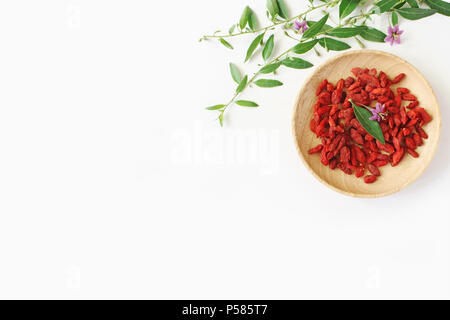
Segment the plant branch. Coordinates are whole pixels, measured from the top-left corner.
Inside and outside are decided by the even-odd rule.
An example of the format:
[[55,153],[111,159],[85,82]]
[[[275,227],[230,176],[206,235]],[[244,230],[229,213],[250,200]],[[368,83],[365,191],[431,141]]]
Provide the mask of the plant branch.
[[270,29],[283,24],[288,23],[294,20],[299,19],[303,16],[317,9],[327,6],[332,6],[338,3],[341,0],[333,0],[335,1],[325,3],[317,6],[313,6],[309,9],[306,11],[291,18],[286,19],[275,23],[271,25],[261,28],[255,30],[243,31],[233,34],[218,35],[216,34],[203,36],[202,39],[205,40],[212,38],[228,38],[242,35],[249,34],[264,32]]

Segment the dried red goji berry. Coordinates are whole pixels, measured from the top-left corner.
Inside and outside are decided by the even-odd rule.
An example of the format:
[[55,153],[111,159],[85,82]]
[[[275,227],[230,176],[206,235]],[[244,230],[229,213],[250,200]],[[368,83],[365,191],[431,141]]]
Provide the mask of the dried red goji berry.
[[364,166],[360,166],[356,169],[355,176],[358,178],[362,177],[364,175],[365,171],[365,167]]
[[323,147],[323,146],[324,145],[321,144],[317,145],[317,146],[313,148],[308,151],[309,154],[313,154],[321,152],[321,151]]
[[399,148],[401,149],[395,152],[394,152],[392,160],[392,166],[396,166],[402,159],[404,155],[404,148]]
[[389,160],[377,160],[373,162],[373,166],[374,165],[377,167],[382,167],[388,164],[389,162]]
[[354,78],[349,76],[349,77],[346,78],[344,82],[345,89],[346,88],[347,88],[351,86],[355,81],[355,79]]
[[419,154],[415,151],[411,149],[407,148],[407,152],[412,156],[415,158],[418,158],[419,156]]
[[366,163],[366,156],[363,150],[358,147],[355,146],[355,152],[356,160],[362,163],[362,164]]
[[431,116],[427,113],[425,109],[420,107],[416,107],[418,108],[413,109],[419,113],[423,121],[426,123],[430,122],[432,120]]
[[365,177],[364,178],[364,182],[368,184],[374,183],[377,179],[377,177],[373,175],[369,175]]
[[397,93],[399,94],[403,94],[410,93],[410,90],[406,88],[399,87],[398,89],[397,87]]
[[405,76],[405,74],[403,73],[401,73],[395,77],[395,78],[391,81],[395,84],[400,82]]
[[415,101],[413,101],[408,105],[407,106],[408,109],[412,109],[419,105],[419,103],[416,99]]
[[328,84],[328,80],[326,79],[324,79],[319,86],[316,91],[316,96],[319,96],[320,94],[327,85]]
[[423,145],[423,141],[421,136],[419,134],[415,133],[413,135],[413,139],[416,145],[419,146]]
[[417,148],[417,147],[413,139],[409,137],[407,137],[405,138],[405,142],[406,146],[410,149],[414,149],[413,150]]
[[371,163],[375,161],[376,159],[377,161],[377,155],[379,155],[375,152],[372,152],[372,154],[371,152],[367,158],[367,163]]
[[318,97],[319,101],[322,105],[327,105],[331,103],[331,96],[330,92],[326,91],[320,93]]
[[403,100],[410,101],[414,101],[418,99],[414,96],[415,95],[410,94],[403,94],[402,97]]
[[348,147],[346,146],[345,146],[341,149],[340,154],[340,161],[344,163],[348,163],[350,160],[350,151]]
[[416,128],[416,129],[420,136],[424,139],[428,139],[428,135],[423,129],[419,127],[420,128]]
[[380,176],[381,174],[380,175],[380,170],[376,166],[372,164],[368,164],[367,168],[369,171],[371,173],[376,176]]

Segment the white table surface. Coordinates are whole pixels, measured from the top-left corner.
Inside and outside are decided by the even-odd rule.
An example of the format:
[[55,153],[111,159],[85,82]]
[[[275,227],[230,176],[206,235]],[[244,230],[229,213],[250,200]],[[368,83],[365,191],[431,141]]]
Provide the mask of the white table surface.
[[[261,103],[258,109],[232,108],[223,130],[203,107],[228,100],[235,87],[228,74],[228,62],[241,63],[249,38],[233,41],[235,52],[212,42],[198,43],[200,36],[220,28],[226,30],[239,17],[245,3],[250,5],[263,16],[264,0],[243,1],[197,0],[190,1],[108,0],[1,1],[0,7],[0,298],[250,298],[255,299],[346,298],[450,298],[450,172],[449,86],[450,18],[438,15],[419,21],[401,21],[405,41],[400,47],[366,42],[368,48],[384,50],[398,55],[415,65],[432,84],[441,105],[443,128],[440,146],[430,168],[412,185],[396,195],[374,200],[353,199],[334,192],[317,181],[302,164],[295,150],[290,126],[292,107],[299,87],[312,70],[280,70],[279,77],[286,85],[273,89],[252,88],[244,95]],[[322,52],[321,59],[312,53],[304,56],[316,65],[334,54]],[[296,13],[306,4],[290,0]],[[386,20],[377,24],[386,29]]]

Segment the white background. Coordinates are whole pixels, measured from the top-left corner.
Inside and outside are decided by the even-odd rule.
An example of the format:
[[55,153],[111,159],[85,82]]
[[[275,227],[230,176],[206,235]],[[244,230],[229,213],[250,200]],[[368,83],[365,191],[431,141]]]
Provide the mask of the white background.
[[[429,169],[411,186],[396,195],[374,200],[355,199],[338,194],[318,182],[305,168],[296,153],[290,127],[292,107],[300,85],[312,70],[281,70],[278,78],[286,84],[276,89],[251,89],[243,96],[260,102],[260,109],[232,108],[222,130],[214,120],[215,113],[203,107],[227,101],[235,88],[227,70],[230,60],[243,68],[242,59],[251,38],[233,40],[234,52],[215,42],[196,42],[203,34],[226,29],[238,20],[243,7],[249,3],[259,15],[264,26],[264,1],[177,0],[169,1],[131,0],[13,0],[0,2],[0,298],[289,298],[450,298],[450,222],[449,211],[450,169],[449,89],[448,36],[450,19],[439,15],[413,22],[401,20],[404,43],[400,46],[366,43],[369,48],[385,50],[398,55],[415,65],[431,83],[441,104],[443,127],[440,147]],[[312,53],[304,57],[317,65],[334,54],[322,52],[320,59]],[[293,14],[306,8],[306,1],[290,1]],[[379,18],[374,24],[385,30],[388,22]]]

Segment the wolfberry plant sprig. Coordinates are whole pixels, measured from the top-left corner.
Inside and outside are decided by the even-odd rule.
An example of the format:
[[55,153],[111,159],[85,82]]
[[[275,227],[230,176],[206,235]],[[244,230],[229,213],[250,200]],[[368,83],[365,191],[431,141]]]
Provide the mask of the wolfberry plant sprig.
[[[239,22],[233,25],[227,35],[218,31],[211,35],[203,36],[199,41],[215,39],[229,49],[235,49],[228,39],[239,36],[255,35],[245,53],[244,63],[251,61],[258,48],[262,48],[261,53],[264,63],[253,75],[243,75],[234,63],[230,63],[230,71],[233,80],[238,84],[232,98],[226,103],[212,106],[205,109],[219,111],[218,120],[222,126],[225,112],[233,104],[245,107],[259,107],[256,102],[238,99],[245,90],[253,84],[263,88],[270,88],[284,85],[280,81],[273,79],[260,78],[266,74],[273,74],[282,66],[297,69],[305,69],[313,66],[310,62],[297,57],[313,49],[318,55],[317,44],[326,50],[339,51],[345,50],[352,47],[342,39],[355,39],[361,47],[365,47],[360,38],[369,41],[390,43],[391,45],[400,43],[400,36],[404,32],[398,28],[399,16],[409,20],[416,20],[430,16],[437,12],[444,15],[450,16],[450,3],[440,0],[379,0],[375,1],[355,0],[321,0],[316,6],[313,0],[309,0],[310,4],[309,8],[302,13],[290,16],[284,0],[266,0],[267,9],[266,14],[271,23],[264,27],[260,27],[256,14],[250,7],[246,6],[240,17]],[[278,36],[275,32],[280,27],[286,37],[298,43],[273,59],[272,54],[276,45]],[[389,15],[391,25],[387,28],[388,35],[368,24],[374,15]],[[316,20],[306,19],[311,14],[317,13],[321,9],[322,18]],[[338,17],[334,19],[330,10],[335,7],[339,8]]]

